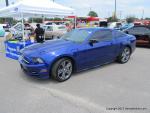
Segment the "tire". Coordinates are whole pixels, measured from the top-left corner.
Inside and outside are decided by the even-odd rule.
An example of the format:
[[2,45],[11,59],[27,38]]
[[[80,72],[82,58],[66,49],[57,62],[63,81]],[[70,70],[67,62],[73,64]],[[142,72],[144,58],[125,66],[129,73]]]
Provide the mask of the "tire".
[[118,56],[117,61],[122,64],[127,63],[129,61],[131,54],[131,49],[129,47],[125,47],[122,51],[120,55]]
[[150,48],[150,36],[148,36],[149,38],[149,43],[148,47]]
[[58,36],[54,36],[53,39],[58,39]]
[[51,74],[54,79],[59,82],[63,82],[67,80],[71,77],[73,70],[73,65],[71,60],[67,58],[61,58],[63,59],[58,59],[60,60],[56,61],[52,68]]

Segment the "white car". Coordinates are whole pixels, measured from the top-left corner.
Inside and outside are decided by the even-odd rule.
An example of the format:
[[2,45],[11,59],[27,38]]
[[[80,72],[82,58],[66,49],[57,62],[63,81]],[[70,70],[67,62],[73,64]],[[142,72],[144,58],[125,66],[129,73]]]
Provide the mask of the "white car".
[[66,32],[67,34],[67,30],[65,25],[44,25],[43,28],[45,31],[45,38],[46,40],[51,39],[59,38],[65,34]]
[[122,25],[122,23],[120,22],[113,22],[111,23],[110,23],[108,27],[113,29],[117,29],[121,27]]

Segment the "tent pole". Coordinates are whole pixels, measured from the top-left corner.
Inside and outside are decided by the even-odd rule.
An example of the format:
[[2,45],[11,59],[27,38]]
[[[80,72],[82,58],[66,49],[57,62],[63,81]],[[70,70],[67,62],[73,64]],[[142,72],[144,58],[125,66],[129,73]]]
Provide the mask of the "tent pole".
[[21,15],[22,25],[22,35],[24,46],[25,48],[25,40],[24,27],[24,17],[22,12],[21,11]]
[[76,24],[77,20],[77,16],[75,16],[74,20],[75,26],[75,28],[76,30],[76,26],[77,22]]
[[[45,20],[45,16],[42,16],[43,24],[44,25]],[[45,30],[44,32],[44,42],[45,40]]]

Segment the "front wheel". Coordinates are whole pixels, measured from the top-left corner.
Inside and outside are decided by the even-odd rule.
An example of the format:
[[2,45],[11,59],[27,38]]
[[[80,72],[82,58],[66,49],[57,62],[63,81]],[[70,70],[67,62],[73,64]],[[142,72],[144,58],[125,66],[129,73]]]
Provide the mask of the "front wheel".
[[131,49],[129,47],[125,47],[121,53],[118,57],[118,59],[117,59],[119,63],[122,63],[123,64],[129,61],[131,54]]
[[68,80],[71,76],[73,69],[72,61],[70,59],[66,58],[61,58],[63,59],[60,59],[57,61],[56,62],[53,66],[52,69],[52,73],[51,73],[53,78],[58,81],[61,82]]

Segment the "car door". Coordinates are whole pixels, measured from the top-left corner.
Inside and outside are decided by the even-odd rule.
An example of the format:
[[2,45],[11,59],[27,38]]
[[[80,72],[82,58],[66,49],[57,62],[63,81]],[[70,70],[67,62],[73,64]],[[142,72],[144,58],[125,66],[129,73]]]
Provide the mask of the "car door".
[[47,38],[51,38],[52,37],[53,27],[54,26],[47,26],[45,32],[45,37]]
[[102,30],[95,32],[91,38],[89,40],[93,39],[98,41],[99,42],[92,44],[94,45],[91,45],[88,43],[89,41],[85,44],[80,46],[83,46],[79,48],[79,52],[78,54],[80,58],[80,68],[88,68],[99,65],[107,63],[112,61],[113,60],[114,60],[116,53],[115,54],[117,46],[115,45],[115,41],[113,37],[112,32],[111,30]]

